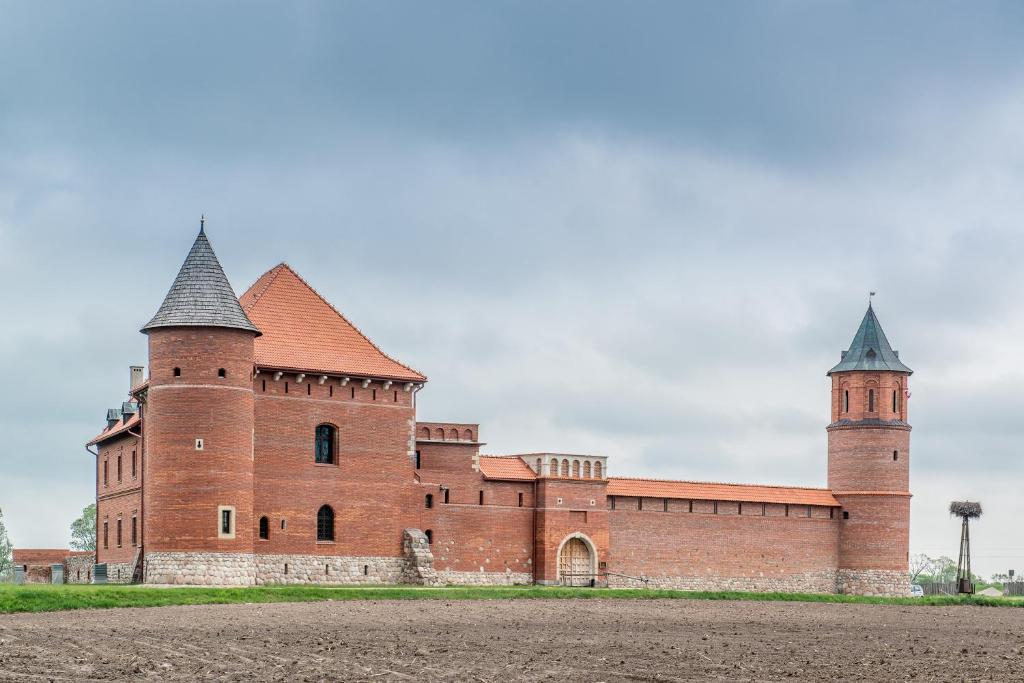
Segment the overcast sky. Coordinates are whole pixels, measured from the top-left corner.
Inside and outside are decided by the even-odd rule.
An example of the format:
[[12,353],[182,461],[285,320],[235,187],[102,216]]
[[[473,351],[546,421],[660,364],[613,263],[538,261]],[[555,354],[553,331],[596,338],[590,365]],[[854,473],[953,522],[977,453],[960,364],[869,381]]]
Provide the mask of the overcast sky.
[[128,390],[128,365],[146,362],[145,337],[137,331],[158,308],[206,213],[209,236],[238,294],[279,261],[286,261],[389,353],[431,377],[418,402],[420,419],[480,422],[486,452],[561,451],[607,454],[611,474],[825,486],[830,368],[848,345],[875,289],[876,309],[891,342],[912,369],[912,551],[956,556],[959,528],[945,513],[950,499],[981,499],[987,512],[974,531],[975,567],[986,574],[1024,566],[1022,475],[1024,296],[1024,4],[1007,2],[533,3],[49,3],[0,1],[0,353],[6,381],[0,396],[0,504],[15,546],[65,546],[70,522],[94,496],[93,458],[82,447]]

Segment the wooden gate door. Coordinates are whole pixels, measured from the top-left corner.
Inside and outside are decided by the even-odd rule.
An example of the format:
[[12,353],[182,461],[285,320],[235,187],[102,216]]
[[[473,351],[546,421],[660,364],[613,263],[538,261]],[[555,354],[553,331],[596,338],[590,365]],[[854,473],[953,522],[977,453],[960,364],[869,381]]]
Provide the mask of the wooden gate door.
[[571,538],[563,545],[559,560],[559,572],[562,584],[568,586],[590,586],[593,578],[590,552],[588,547],[580,538]]

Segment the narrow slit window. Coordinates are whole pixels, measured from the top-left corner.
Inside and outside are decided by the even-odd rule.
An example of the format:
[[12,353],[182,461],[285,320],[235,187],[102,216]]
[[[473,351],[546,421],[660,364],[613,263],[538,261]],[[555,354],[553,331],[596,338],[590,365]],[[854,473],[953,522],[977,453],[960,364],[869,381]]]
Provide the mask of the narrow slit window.
[[482,491],[479,491],[479,505],[484,505],[484,491],[480,490]]
[[892,454],[893,460],[894,461],[898,461],[898,451],[896,450],[894,450]]
[[329,397],[333,397],[333,385],[329,385]]
[[875,412],[875,393],[873,389],[869,389],[868,394],[868,412]]
[[108,549],[109,531],[109,523],[106,521],[104,521],[103,526],[103,545],[104,549]]
[[122,519],[118,518],[116,522],[116,537],[117,547],[122,547]]
[[137,522],[137,517],[133,515],[131,519],[131,543],[134,548],[138,545]]
[[843,404],[843,412],[849,412],[849,391],[844,389]]
[[311,395],[311,383],[307,383],[307,395]]
[[894,414],[898,412],[898,394],[897,390],[893,390],[892,397],[892,410]]
[[285,384],[285,392],[286,394],[289,393],[289,382],[286,381]]
[[518,507],[523,507],[524,501],[524,495],[521,491],[518,494]]
[[448,504],[449,502],[449,489],[445,488],[444,491],[443,496],[443,500],[444,504]]
[[350,387],[350,398],[353,399],[355,398],[355,387],[353,386],[354,387]]

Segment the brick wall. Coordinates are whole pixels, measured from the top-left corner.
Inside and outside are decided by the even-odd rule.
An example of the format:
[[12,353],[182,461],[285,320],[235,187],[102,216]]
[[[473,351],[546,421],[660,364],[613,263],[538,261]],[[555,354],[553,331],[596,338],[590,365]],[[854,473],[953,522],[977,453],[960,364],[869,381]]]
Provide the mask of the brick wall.
[[[811,517],[807,516],[808,506],[790,506],[790,517],[783,516],[785,505],[765,505],[754,503],[743,504],[741,515],[738,503],[717,502],[717,515],[714,501],[695,501],[692,514],[689,501],[669,500],[669,512],[664,512],[664,499],[645,499],[642,511],[637,498],[617,498],[614,511],[609,512],[610,550],[608,554],[608,571],[631,576],[653,577],[655,584],[708,589],[734,587],[763,590],[773,589],[775,584],[795,590],[834,590],[839,548],[839,520],[829,518],[829,508],[811,508]],[[814,579],[805,586],[806,576]]]

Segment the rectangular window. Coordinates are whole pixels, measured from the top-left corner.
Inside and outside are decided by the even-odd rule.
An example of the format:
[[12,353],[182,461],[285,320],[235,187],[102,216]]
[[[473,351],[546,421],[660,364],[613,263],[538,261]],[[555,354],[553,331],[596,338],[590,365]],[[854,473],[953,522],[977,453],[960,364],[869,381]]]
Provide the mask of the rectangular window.
[[875,412],[875,394],[873,389],[870,389],[868,393],[868,412]]
[[610,509],[615,511],[616,507],[616,499],[613,495],[610,498]]
[[418,449],[415,452],[415,468],[420,470],[421,466],[421,453]]
[[117,480],[119,483],[122,482],[122,456],[118,454],[117,461]]
[[518,494],[518,507],[523,507],[524,499],[524,495],[521,491]]
[[131,471],[133,479],[137,478],[137,453],[134,449],[132,452],[132,458]]
[[108,460],[105,459],[103,463],[103,486],[106,487],[108,486]]
[[137,517],[133,515],[131,519],[131,543],[134,548],[138,545],[137,524]]
[[116,535],[117,547],[122,547],[122,519],[118,517],[116,524]]
[[106,549],[108,548],[109,532],[108,522],[104,520],[103,525],[103,548]]
[[235,538],[235,508],[231,506],[218,506],[218,537],[222,539],[231,539]]

